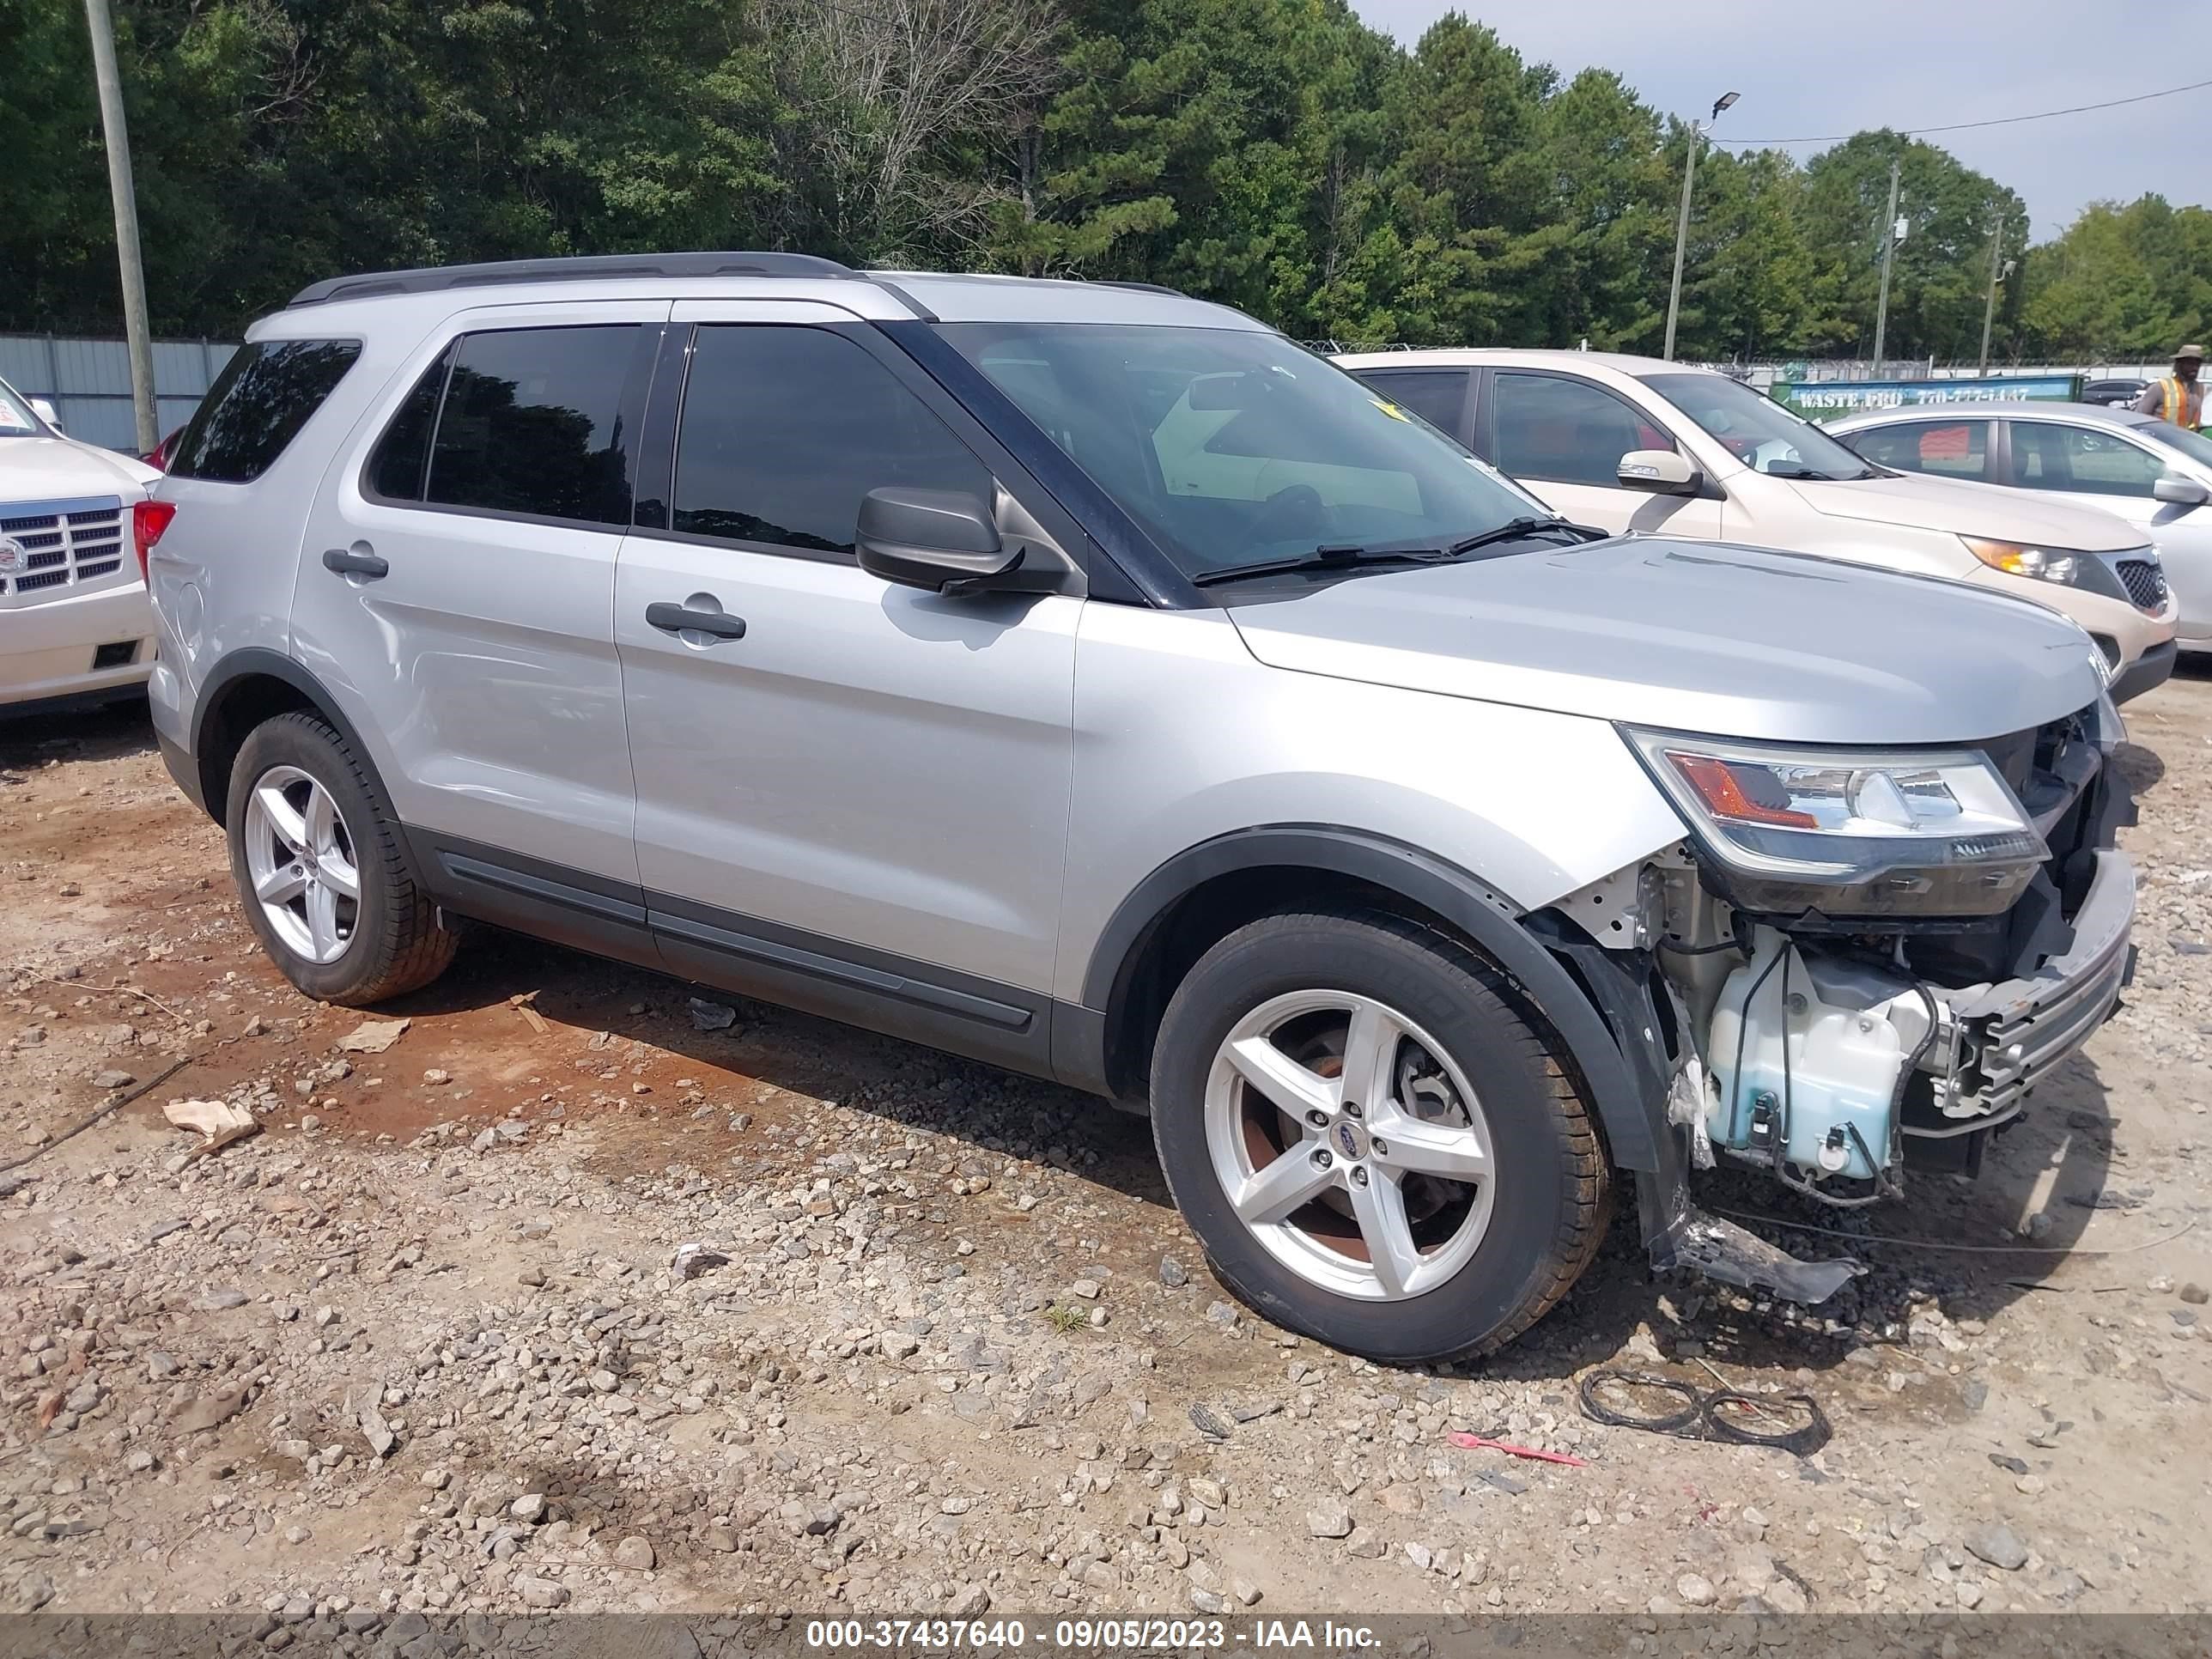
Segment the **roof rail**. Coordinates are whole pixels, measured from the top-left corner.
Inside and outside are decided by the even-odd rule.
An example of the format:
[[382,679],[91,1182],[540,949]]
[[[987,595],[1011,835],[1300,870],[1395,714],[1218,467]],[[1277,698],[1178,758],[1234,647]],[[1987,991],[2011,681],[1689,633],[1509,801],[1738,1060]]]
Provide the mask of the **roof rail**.
[[288,309],[343,300],[398,294],[435,292],[463,288],[540,283],[665,277],[752,276],[872,279],[836,261],[810,255],[778,252],[684,252],[538,258],[367,273],[326,279],[303,289],[289,301]]
[[1166,285],[1147,282],[1111,279],[1093,279],[1097,285],[1169,295],[1179,298],[1190,297],[1183,291]]

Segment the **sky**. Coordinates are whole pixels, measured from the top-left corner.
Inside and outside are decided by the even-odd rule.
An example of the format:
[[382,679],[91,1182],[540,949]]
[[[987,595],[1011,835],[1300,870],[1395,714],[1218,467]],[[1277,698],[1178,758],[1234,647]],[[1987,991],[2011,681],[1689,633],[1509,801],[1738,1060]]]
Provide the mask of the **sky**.
[[[1704,118],[1722,93],[1737,89],[1743,97],[1715,126],[1715,142],[1841,134],[1872,127],[1914,128],[2027,113],[2128,96],[2212,78],[2212,6],[2201,0],[1858,0],[1843,5],[1741,0],[1352,0],[1361,17],[1410,46],[1447,9],[1465,9],[1530,60],[1549,62],[1566,76],[1589,66],[1612,69],[1661,112]],[[2027,201],[2037,241],[2056,235],[2090,201],[2160,193],[2174,204],[2212,204],[2212,87],[2129,107],[1927,137],[2014,191]],[[1823,146],[1787,145],[1802,161]]]

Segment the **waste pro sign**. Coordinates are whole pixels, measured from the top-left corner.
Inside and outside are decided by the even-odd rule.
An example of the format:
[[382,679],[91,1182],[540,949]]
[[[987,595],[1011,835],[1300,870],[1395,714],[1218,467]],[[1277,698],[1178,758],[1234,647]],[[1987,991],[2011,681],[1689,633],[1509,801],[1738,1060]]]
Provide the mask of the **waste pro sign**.
[[1837,381],[1778,380],[1770,395],[1796,412],[1819,422],[1862,411],[1921,405],[2014,401],[2075,401],[2081,384],[2079,376],[2057,375],[2040,377],[1997,377],[1937,380]]

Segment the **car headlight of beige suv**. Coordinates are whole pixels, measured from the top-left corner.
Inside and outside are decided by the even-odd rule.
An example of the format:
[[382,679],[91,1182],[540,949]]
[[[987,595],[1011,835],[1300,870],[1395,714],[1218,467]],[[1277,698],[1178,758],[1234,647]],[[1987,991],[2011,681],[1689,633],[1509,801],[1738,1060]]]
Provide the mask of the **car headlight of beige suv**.
[[2079,584],[2087,556],[2074,551],[1961,535],[1960,540],[1982,564],[2014,574],[2071,586]]

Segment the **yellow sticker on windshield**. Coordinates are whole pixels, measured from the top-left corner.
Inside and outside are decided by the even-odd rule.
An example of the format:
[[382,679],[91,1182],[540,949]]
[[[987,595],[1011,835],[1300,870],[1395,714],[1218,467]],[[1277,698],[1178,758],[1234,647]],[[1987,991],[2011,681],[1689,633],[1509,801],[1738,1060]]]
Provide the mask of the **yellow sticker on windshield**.
[[1411,424],[1407,416],[1402,410],[1390,403],[1377,398],[1370,400],[1376,408],[1391,418]]

